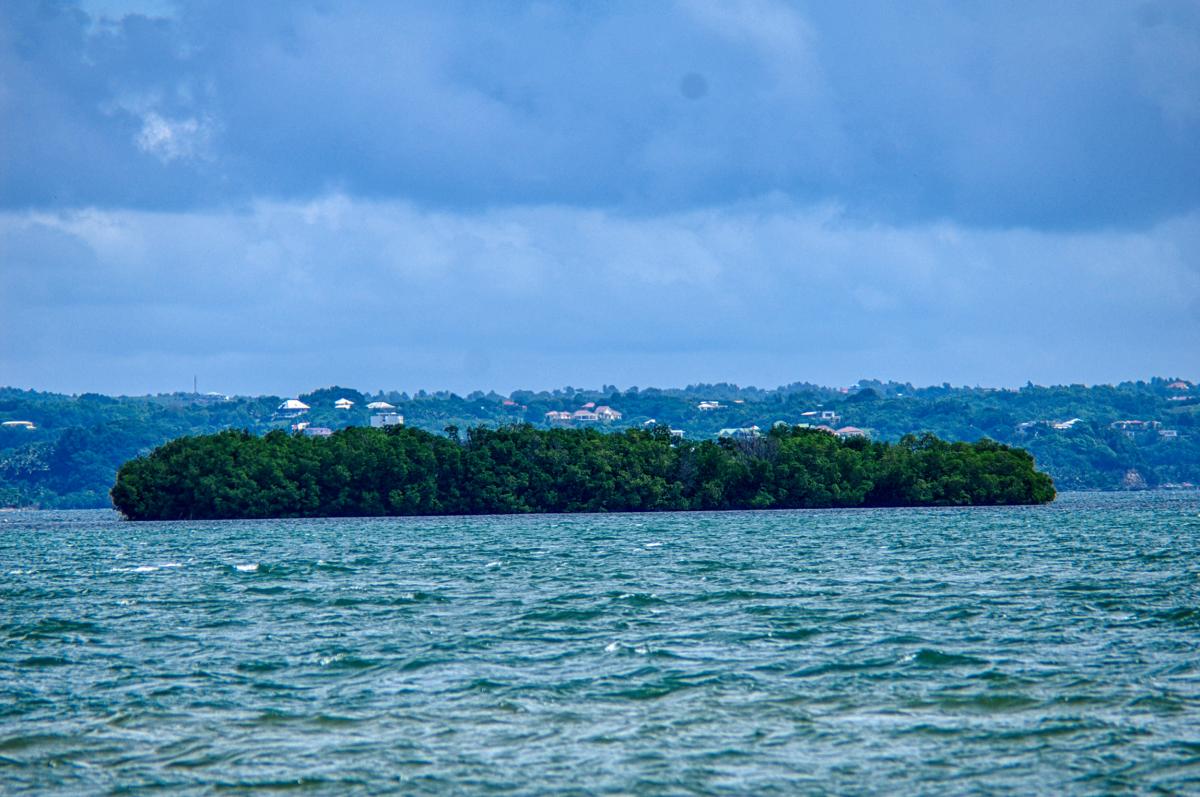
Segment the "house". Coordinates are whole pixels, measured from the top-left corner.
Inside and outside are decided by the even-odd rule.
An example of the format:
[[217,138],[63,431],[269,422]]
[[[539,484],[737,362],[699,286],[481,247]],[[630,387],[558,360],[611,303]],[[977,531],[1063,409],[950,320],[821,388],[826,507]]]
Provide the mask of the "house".
[[355,402],[347,398],[338,398],[334,403],[335,408],[342,410],[350,410],[353,406]]
[[316,427],[308,426],[302,430],[302,434],[309,437],[328,437],[333,434],[333,430],[327,427]]
[[836,435],[837,431],[833,428],[824,424],[822,424],[811,428],[813,428],[818,431],[824,432],[829,434]]
[[594,412],[589,409],[581,409],[571,413],[571,420],[575,422],[585,423],[598,422],[600,419],[597,413]]
[[1110,424],[1110,428],[1130,434],[1157,429],[1161,427],[1161,422],[1155,421],[1133,420],[1119,420]]
[[1166,440],[1173,440],[1178,439],[1179,435],[1177,430],[1171,429],[1163,429],[1158,431],[1159,438]]
[[25,420],[10,420],[8,421],[0,422],[0,427],[12,429],[17,429],[36,430],[36,426],[33,422]]
[[1186,381],[1178,380],[1167,385],[1167,388],[1173,390],[1179,390],[1186,391],[1191,389],[1192,385]]
[[840,418],[836,411],[830,410],[824,410],[820,412],[820,419],[832,423],[836,423]]
[[310,406],[296,399],[287,399],[278,406],[277,411],[278,415],[286,417],[292,417],[304,414],[309,411]]
[[716,401],[706,401],[698,402],[697,409],[701,411],[713,411],[721,408],[720,402]]
[[385,401],[375,401],[367,404],[367,408],[374,411],[390,410],[394,410],[395,406]]
[[846,426],[836,430],[836,435],[841,438],[845,439],[853,437],[860,437],[865,438],[869,437],[868,433],[864,430],[860,428],[852,426]]
[[547,423],[567,423],[571,421],[573,415],[569,412],[563,411],[549,411],[545,413],[544,417]]
[[404,416],[394,412],[381,412],[371,416],[369,425],[373,428],[381,428],[393,426],[402,426],[404,423]]
[[588,402],[583,404],[581,409],[588,410],[595,410],[596,406],[595,402]]
[[718,433],[718,437],[722,438],[743,439],[752,439],[760,436],[761,432],[758,426],[754,425],[749,427],[721,429]]
[[305,421],[292,424],[290,427],[291,432],[296,433],[302,432],[310,426],[310,422]]
[[684,430],[680,429],[675,429],[671,428],[669,431],[670,436],[672,439],[681,440],[684,438]]
[[1053,429],[1062,431],[1063,430],[1070,430],[1077,424],[1082,422],[1081,418],[1076,417],[1069,420],[1068,421],[1054,422],[1051,425]]
[[606,422],[618,421],[622,419],[623,415],[622,413],[606,405],[603,405],[595,408],[595,412],[599,420]]

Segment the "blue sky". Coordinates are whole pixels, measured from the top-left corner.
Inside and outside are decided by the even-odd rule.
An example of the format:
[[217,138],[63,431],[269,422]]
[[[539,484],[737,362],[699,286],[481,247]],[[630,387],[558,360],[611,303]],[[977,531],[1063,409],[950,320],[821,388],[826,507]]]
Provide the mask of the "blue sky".
[[1200,3],[1171,0],[1070,3],[511,2],[505,3],[16,2],[0,4],[0,384],[72,391],[142,392],[188,388],[195,373],[206,390],[291,394],[327,383],[414,390],[736,382],[768,386],[802,379],[839,385],[869,376],[932,383],[1103,382],[1154,375],[1200,375]]

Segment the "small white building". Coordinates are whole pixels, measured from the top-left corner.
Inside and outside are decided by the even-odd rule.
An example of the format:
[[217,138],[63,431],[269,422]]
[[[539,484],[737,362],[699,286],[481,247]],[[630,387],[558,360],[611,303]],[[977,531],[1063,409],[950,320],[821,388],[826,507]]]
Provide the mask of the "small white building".
[[697,409],[701,411],[711,411],[720,409],[722,405],[717,401],[702,401],[697,404]]
[[347,398],[343,397],[334,402],[334,406],[339,410],[349,410],[353,407],[355,402]]
[[278,406],[277,412],[281,415],[290,417],[304,414],[309,411],[310,406],[296,399],[287,399]]
[[571,420],[575,422],[586,423],[598,422],[601,419],[597,413],[587,409],[581,409],[571,413]]
[[385,401],[376,401],[366,404],[367,408],[374,411],[394,410],[395,406]]
[[395,426],[402,426],[404,423],[404,416],[400,414],[392,412],[384,412],[372,415],[370,419],[370,426],[373,428],[381,428]]
[[603,405],[595,408],[595,413],[600,421],[609,422],[621,420],[623,416],[622,413],[606,405]]
[[0,422],[0,427],[15,429],[35,430],[36,426],[33,422],[25,420],[10,420],[8,421]]
[[860,428],[852,426],[846,426],[836,430],[837,436],[844,439],[854,437],[869,437],[868,433],[864,430]]

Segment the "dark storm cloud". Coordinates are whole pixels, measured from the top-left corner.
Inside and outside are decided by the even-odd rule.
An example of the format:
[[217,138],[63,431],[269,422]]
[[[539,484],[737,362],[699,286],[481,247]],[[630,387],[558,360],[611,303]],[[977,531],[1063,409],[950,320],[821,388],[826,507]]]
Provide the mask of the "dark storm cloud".
[[90,15],[72,4],[19,2],[0,9],[0,201],[10,208],[80,207],[201,208],[264,196],[306,199],[334,190],[378,199],[399,198],[450,208],[556,203],[662,212],[781,192],[802,202],[837,200],[862,217],[903,221],[944,218],[982,225],[1070,228],[1142,224],[1194,208],[1200,199],[1200,15],[1196,4],[1152,1],[1143,3],[913,4],[645,3],[589,4],[430,4],[206,3],[182,5],[169,17]]

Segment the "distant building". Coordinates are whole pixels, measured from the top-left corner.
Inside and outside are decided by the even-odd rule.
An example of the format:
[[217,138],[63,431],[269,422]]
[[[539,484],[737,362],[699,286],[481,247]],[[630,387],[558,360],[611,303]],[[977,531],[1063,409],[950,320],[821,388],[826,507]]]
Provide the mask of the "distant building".
[[622,413],[608,406],[600,406],[595,408],[595,412],[599,420],[607,422],[617,421],[622,419],[623,415]]
[[303,435],[310,437],[327,437],[333,435],[333,430],[327,427],[316,427],[308,426],[302,430]]
[[381,428],[393,426],[402,426],[404,423],[404,416],[400,414],[392,412],[384,412],[372,415],[370,419],[370,426],[373,428]]
[[588,402],[582,405],[582,409],[587,410],[594,410],[597,405],[593,402]]
[[394,410],[395,406],[385,401],[375,401],[367,404],[367,408],[374,411],[389,410]]
[[1178,431],[1173,429],[1163,429],[1158,431],[1160,438],[1170,440],[1178,439]]
[[717,401],[702,401],[697,404],[697,409],[701,411],[711,411],[720,409],[722,405]]
[[836,411],[830,410],[824,410],[820,412],[820,419],[828,422],[835,423],[841,419],[840,418]]
[[1051,427],[1056,430],[1071,430],[1077,423],[1082,423],[1082,419],[1077,417],[1066,421],[1052,422]]
[[1186,391],[1191,389],[1192,385],[1186,381],[1178,380],[1167,385],[1167,388],[1173,390],[1181,390]]
[[544,417],[547,423],[569,423],[572,419],[572,413],[565,411],[550,411],[545,413]]
[[278,406],[277,410],[277,414],[284,417],[292,417],[304,414],[310,410],[310,406],[296,399],[287,399]]
[[1134,433],[1154,430],[1161,427],[1161,422],[1157,421],[1133,420],[1118,420],[1109,425],[1112,428],[1124,432],[1131,435]]
[[762,434],[758,426],[754,425],[753,426],[740,428],[729,428],[721,429],[718,433],[718,437],[724,438],[741,439],[750,439],[758,437]]
[[298,433],[303,431],[310,426],[310,422],[305,421],[301,422],[295,423],[290,426],[290,430],[294,433]]
[[343,410],[350,410],[354,405],[354,401],[344,397],[339,399],[334,402],[335,409]]
[[669,431],[671,438],[679,440],[683,439],[685,435],[684,430],[671,428]]
[[34,430],[37,428],[33,422],[25,420],[11,420],[9,421],[0,422],[0,427],[6,428],[17,429]]
[[588,409],[581,409],[571,413],[571,420],[575,422],[580,422],[584,423],[597,422],[600,420],[598,414]]
[[844,439],[854,437],[869,437],[868,433],[864,430],[860,428],[852,426],[846,426],[836,430],[837,436]]

